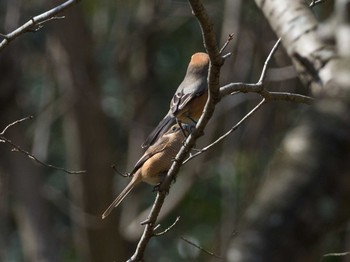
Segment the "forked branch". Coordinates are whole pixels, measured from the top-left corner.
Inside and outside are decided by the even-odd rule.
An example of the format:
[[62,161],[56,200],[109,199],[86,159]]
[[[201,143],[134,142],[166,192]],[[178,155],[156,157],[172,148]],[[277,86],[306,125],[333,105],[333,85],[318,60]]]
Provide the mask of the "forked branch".
[[21,26],[13,31],[7,34],[0,34],[0,36],[5,39],[3,39],[0,44],[0,51],[4,49],[9,43],[21,35],[27,32],[35,32],[39,30],[43,27],[43,24],[47,22],[53,20],[62,19],[65,17],[63,16],[56,16],[65,10],[81,1],[82,0],[69,0],[41,14],[31,18],[31,19]]
[[15,121],[7,125],[0,134],[0,142],[2,142],[10,146],[11,147],[13,152],[19,152],[25,155],[39,164],[46,167],[51,168],[62,171],[69,174],[79,174],[86,173],[86,171],[84,170],[75,171],[49,164],[47,164],[40,160],[35,156],[27,151],[23,149],[18,145],[13,142],[5,136],[5,134],[8,130],[9,128],[13,127],[18,124],[24,122],[24,121],[33,119],[33,116],[29,116]]

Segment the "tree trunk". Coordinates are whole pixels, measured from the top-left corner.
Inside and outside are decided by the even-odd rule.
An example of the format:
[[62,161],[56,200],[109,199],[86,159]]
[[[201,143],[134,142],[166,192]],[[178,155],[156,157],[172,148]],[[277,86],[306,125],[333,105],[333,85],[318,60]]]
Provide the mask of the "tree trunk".
[[[301,79],[307,84],[311,84],[313,93],[323,95],[307,112],[295,129],[290,132],[284,140],[282,147],[269,168],[269,172],[256,198],[245,214],[238,238],[231,242],[231,247],[227,254],[229,261],[317,261],[321,259],[320,244],[330,230],[346,225],[350,215],[349,201],[350,197],[350,120],[349,116],[350,104],[350,62],[349,55],[345,52],[339,52],[339,57],[335,58],[334,51],[319,39],[316,29],[317,23],[311,12],[304,1],[257,1],[257,5],[262,9],[278,36],[281,36],[285,47],[296,66]],[[338,45],[347,46],[346,50],[350,50],[350,42],[342,38],[342,42],[337,42],[338,50],[342,50]]]
[[[66,22],[68,26],[63,31],[60,24],[55,30],[55,34],[48,43],[49,52],[51,52],[58,85],[62,96],[65,101],[64,129],[67,149],[67,157],[70,161],[70,168],[87,170],[86,174],[68,176],[71,195],[74,204],[71,208],[71,217],[74,222],[75,231],[74,237],[80,258],[84,261],[113,261],[122,259],[125,255],[124,244],[118,234],[118,219],[115,212],[105,220],[101,220],[101,215],[106,207],[110,204],[114,196],[113,191],[113,173],[110,165],[114,162],[108,131],[108,121],[101,107],[100,92],[97,82],[98,72],[93,57],[93,47],[91,35],[84,22],[84,16],[80,6],[67,15]],[[75,38],[79,34],[79,43]]]

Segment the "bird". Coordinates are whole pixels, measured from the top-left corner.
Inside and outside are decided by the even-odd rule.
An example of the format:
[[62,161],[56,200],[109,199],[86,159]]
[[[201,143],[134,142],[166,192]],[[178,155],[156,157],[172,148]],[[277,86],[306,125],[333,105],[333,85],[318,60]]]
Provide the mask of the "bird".
[[161,137],[175,122],[188,123],[196,123],[200,117],[202,113],[208,97],[208,86],[207,79],[210,60],[208,54],[201,52],[199,52],[192,55],[184,79],[178,87],[170,103],[170,108],[168,112],[158,125],[150,134],[141,146],[142,148],[146,148],[155,143],[159,137]]
[[105,211],[102,215],[102,219],[106,218],[114,208],[118,206],[135,186],[142,181],[152,185],[159,185],[166,175],[168,170],[169,170],[176,155],[182,146],[185,135],[188,135],[191,131],[194,125],[183,124],[181,128],[179,124],[174,124],[170,129],[157,140],[154,144],[147,148],[147,149],[143,155],[138,161],[130,173],[132,179],[120,194],[115,199]]

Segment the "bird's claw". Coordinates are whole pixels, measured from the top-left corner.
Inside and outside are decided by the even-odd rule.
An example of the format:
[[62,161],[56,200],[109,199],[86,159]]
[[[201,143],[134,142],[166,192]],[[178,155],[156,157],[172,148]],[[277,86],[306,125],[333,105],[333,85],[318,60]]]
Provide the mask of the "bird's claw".
[[167,190],[163,190],[161,187],[161,183],[158,183],[158,184],[154,186],[152,192],[165,192],[167,196],[169,193],[169,189]]
[[152,192],[159,192],[160,191],[160,187],[161,183],[158,183],[158,184],[154,186]]

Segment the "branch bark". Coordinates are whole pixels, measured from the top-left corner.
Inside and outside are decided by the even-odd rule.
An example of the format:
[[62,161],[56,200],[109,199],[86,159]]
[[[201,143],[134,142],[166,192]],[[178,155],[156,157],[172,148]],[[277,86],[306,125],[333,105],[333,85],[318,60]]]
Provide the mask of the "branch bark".
[[304,0],[299,0],[293,1],[287,0],[283,0],[276,2],[268,0],[255,0],[256,4],[262,11],[269,22],[272,28],[281,39],[286,50],[292,60],[301,79],[306,85],[311,87],[315,95],[319,93],[330,79],[329,68],[328,62],[332,61],[336,54],[334,48],[321,40],[317,32],[318,22],[310,9],[307,5]]
[[64,18],[65,17],[55,17],[60,13],[81,1],[82,0],[68,0],[62,4],[32,18],[24,24],[10,33],[6,34],[1,34],[1,37],[5,38],[0,42],[0,51],[1,51],[12,41],[21,35],[28,32],[34,32],[39,30],[43,25],[45,23],[52,20]]

